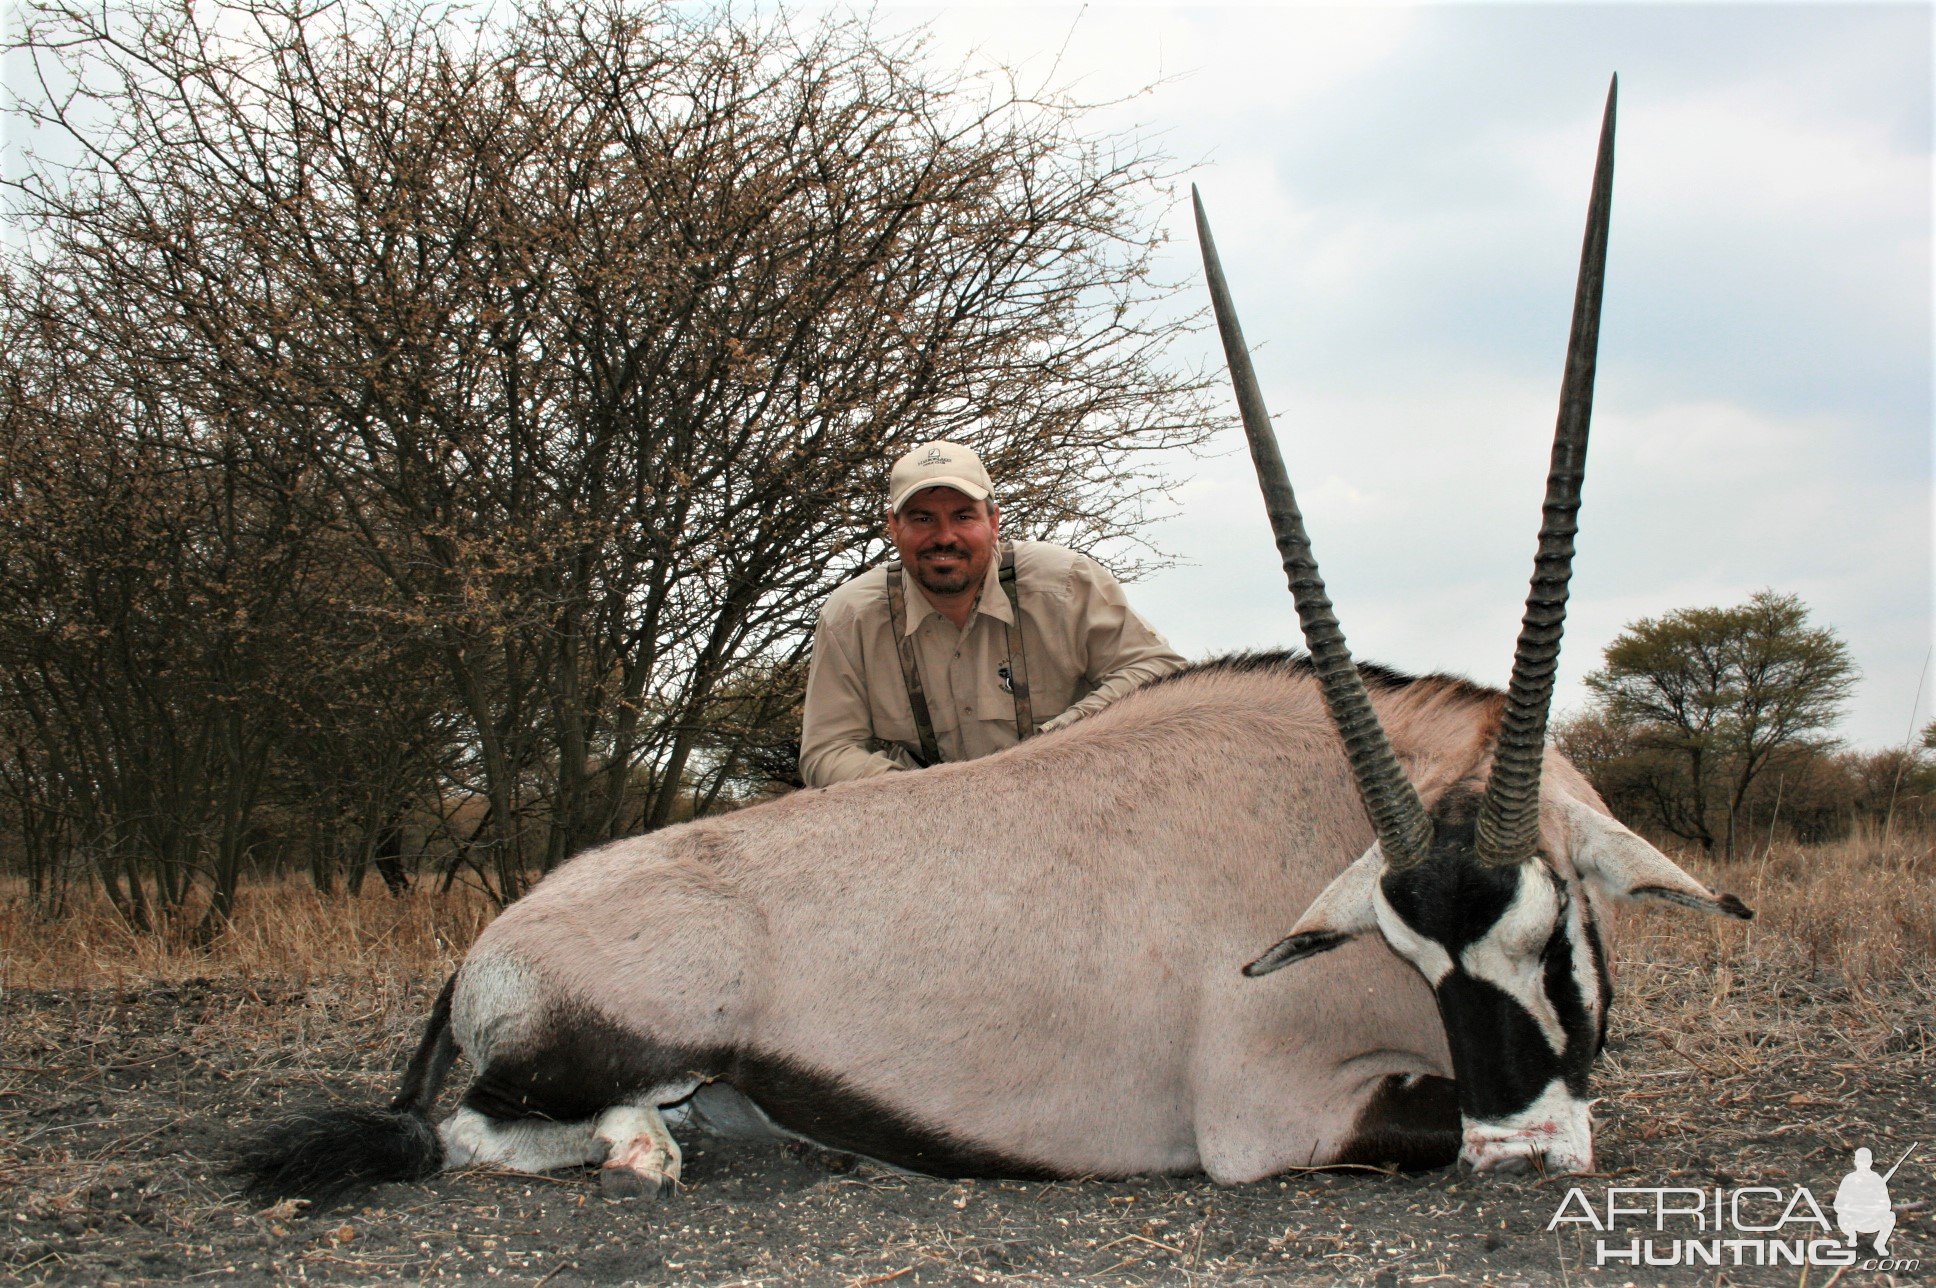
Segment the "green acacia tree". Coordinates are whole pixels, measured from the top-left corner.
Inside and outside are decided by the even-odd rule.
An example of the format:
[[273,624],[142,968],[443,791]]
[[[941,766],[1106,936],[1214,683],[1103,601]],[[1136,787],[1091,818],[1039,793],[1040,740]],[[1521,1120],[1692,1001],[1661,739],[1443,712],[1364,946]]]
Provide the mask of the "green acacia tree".
[[1733,857],[1741,809],[1757,778],[1782,752],[1808,744],[1822,747],[1859,675],[1846,645],[1831,627],[1810,625],[1808,609],[1798,597],[1763,590],[1738,606],[1690,608],[1630,624],[1605,650],[1603,667],[1584,681],[1601,703],[1606,722],[1659,770],[1648,778],[1662,824],[1677,834]]

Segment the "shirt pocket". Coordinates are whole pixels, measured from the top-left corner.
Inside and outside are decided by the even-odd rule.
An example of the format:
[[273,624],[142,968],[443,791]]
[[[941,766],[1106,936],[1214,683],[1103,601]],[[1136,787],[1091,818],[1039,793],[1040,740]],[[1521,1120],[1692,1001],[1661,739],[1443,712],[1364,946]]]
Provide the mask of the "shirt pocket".
[[998,655],[975,676],[973,690],[973,723],[978,726],[984,740],[994,740],[999,746],[1014,742],[1016,715],[1014,695],[1009,683],[1012,673],[1010,660],[1004,655]]

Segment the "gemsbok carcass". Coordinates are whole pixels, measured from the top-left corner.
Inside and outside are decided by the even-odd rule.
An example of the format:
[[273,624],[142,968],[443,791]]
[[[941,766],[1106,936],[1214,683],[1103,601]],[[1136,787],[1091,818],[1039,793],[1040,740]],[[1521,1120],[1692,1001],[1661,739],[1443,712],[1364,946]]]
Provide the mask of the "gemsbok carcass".
[[[1535,574],[1507,693],[1442,676],[1408,677],[1351,661],[1311,555],[1201,209],[1197,217],[1214,307],[1310,654],[1210,661],[1149,687],[1084,721],[983,760],[845,784],[604,846],[567,862],[487,928],[442,994],[389,1109],[314,1113],[272,1128],[245,1157],[256,1196],[329,1198],[351,1187],[477,1162],[530,1171],[599,1163],[615,1189],[653,1192],[678,1178],[682,1158],[663,1115],[691,1097],[729,1099],[777,1131],[921,1172],[946,1175],[1109,1176],[1203,1170],[1219,1182],[1246,1182],[1290,1167],[1354,1162],[1577,1170],[1593,1165],[1586,1081],[1604,1036],[1612,987],[1595,911],[1601,900],[1657,899],[1746,918],[1748,909],[1703,885],[1610,817],[1586,781],[1543,741],[1567,590],[1590,405],[1609,208],[1614,98],[1608,95]],[[460,1051],[477,1071],[455,1114],[432,1127],[437,1092]]]

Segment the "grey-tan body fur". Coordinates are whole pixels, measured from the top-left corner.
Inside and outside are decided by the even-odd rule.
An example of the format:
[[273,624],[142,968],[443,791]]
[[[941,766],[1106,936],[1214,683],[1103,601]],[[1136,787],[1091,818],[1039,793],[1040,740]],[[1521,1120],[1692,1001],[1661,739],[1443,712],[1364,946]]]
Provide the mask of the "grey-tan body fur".
[[[478,1068],[543,1028],[557,1008],[576,1006],[666,1046],[783,1058],[949,1139],[1053,1175],[1203,1171],[1228,1183],[1338,1158],[1378,1080],[1394,1073],[1452,1075],[1443,1025],[1427,983],[1374,936],[1341,948],[1330,969],[1251,980],[1239,973],[1373,838],[1338,741],[1307,670],[1282,667],[1205,669],[1150,688],[1075,726],[984,760],[802,792],[756,808],[609,845],[575,859],[506,911],[479,939],[459,978],[452,1015],[455,1039]],[[1456,681],[1433,678],[1373,690],[1380,717],[1423,799],[1484,773],[1499,697]],[[1546,789],[1599,803],[1571,767],[1554,755]]]
[[[1737,919],[1754,915],[1619,824],[1545,738],[1569,584],[1592,397],[1611,192],[1614,92],[1602,126],[1537,555],[1507,696],[1444,677],[1410,680],[1353,664],[1312,554],[1199,201],[1196,214],[1208,282],[1253,457],[1312,661],[1241,659],[1171,677],[1078,724],[981,761],[850,784],[606,847],[574,860],[492,924],[443,993],[388,1110],[301,1115],[267,1132],[249,1162],[258,1198],[327,1195],[473,1160],[529,1170],[599,1162],[612,1189],[654,1192],[679,1178],[681,1155],[661,1113],[710,1079],[729,1084],[792,1132],[923,1170],[1077,1176],[1201,1169],[1227,1183],[1340,1160],[1573,1173],[1594,1168],[1589,1080],[1613,992],[1595,902],[1661,902]],[[479,1069],[462,1107],[433,1133],[428,1118],[459,1047]]]

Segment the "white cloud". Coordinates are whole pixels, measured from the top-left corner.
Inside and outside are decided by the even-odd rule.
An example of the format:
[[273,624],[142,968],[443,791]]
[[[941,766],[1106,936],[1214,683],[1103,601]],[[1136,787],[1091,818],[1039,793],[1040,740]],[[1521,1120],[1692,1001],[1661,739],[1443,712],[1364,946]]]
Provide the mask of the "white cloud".
[[[1083,97],[1099,101],[1122,98],[1161,82],[1159,115],[1176,123],[1198,116],[1225,118],[1263,109],[1275,116],[1316,100],[1388,57],[1419,19],[1419,10],[1400,6],[1225,7],[1160,4],[1108,4],[951,3],[882,5],[880,12],[890,24],[929,24],[938,40],[976,66],[1005,65],[1074,89]],[[1148,117],[1144,102],[1125,109],[1128,117]]]
[[[1899,741],[1931,631],[1931,10],[1914,6],[1550,4],[1367,6],[954,6],[886,11],[896,21],[933,15],[938,44],[1073,79],[1090,98],[1119,96],[1170,77],[1104,119],[1160,132],[1172,154],[1195,168],[1330,587],[1356,650],[1395,665],[1504,678],[1528,576],[1599,112],[1609,72],[1621,73],[1619,163],[1597,417],[1560,703],[1583,703],[1577,680],[1627,621],[1694,604],[1737,602],[1764,586],[1800,594],[1854,649],[1866,675],[1844,734],[1869,746]],[[1188,563],[1137,588],[1136,601],[1189,652],[1296,643],[1296,624],[1237,433],[1219,458],[1177,465],[1193,477],[1155,539]],[[1188,208],[1168,210],[1171,275],[1197,275]],[[1214,336],[1192,353],[1216,363]]]

